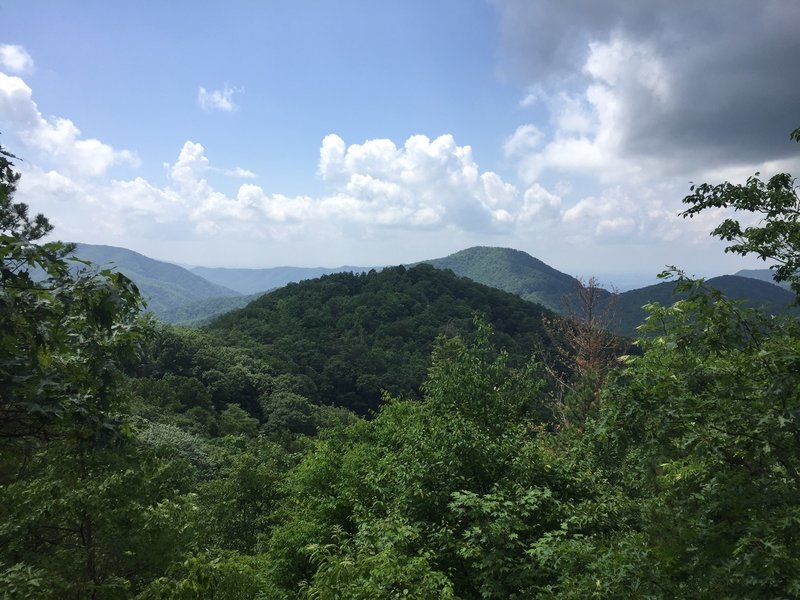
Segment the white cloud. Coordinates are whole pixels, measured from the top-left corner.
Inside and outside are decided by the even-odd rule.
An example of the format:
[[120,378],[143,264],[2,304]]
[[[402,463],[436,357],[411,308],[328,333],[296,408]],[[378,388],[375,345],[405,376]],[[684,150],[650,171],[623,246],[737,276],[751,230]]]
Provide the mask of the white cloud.
[[242,184],[234,194],[227,194],[215,188],[208,180],[208,173],[221,171],[212,165],[202,144],[189,140],[184,143],[174,163],[164,165],[168,183],[161,188],[141,178],[130,180],[113,180],[105,184],[84,182],[60,173],[34,174],[23,192],[48,190],[47,198],[60,197],[57,209],[72,203],[76,212],[91,209],[113,229],[123,232],[131,220],[148,219],[157,223],[189,226],[199,235],[228,236],[232,235],[260,239],[299,235],[307,231],[357,228],[355,235],[371,236],[374,229],[433,230],[457,230],[490,234],[513,229],[523,214],[527,225],[532,210],[530,198],[521,199],[516,187],[492,171],[482,172],[474,161],[470,146],[458,146],[450,134],[433,139],[420,135],[411,137],[400,147],[390,140],[371,140],[347,147],[339,136],[329,135],[321,143],[319,171],[329,190],[316,197],[271,193],[252,183]]
[[198,104],[204,110],[218,110],[224,112],[232,112],[239,109],[233,98],[234,94],[243,92],[238,88],[233,88],[225,84],[222,90],[213,90],[209,91],[204,87],[201,86],[198,91]]
[[9,123],[16,132],[22,144],[37,150],[64,170],[73,175],[95,177],[103,175],[113,166],[119,164],[139,166],[140,162],[135,154],[127,150],[116,150],[111,146],[93,138],[82,138],[80,130],[71,120],[63,118],[44,119],[32,97],[32,90],[21,78],[0,73],[0,120]]
[[618,187],[606,191],[603,195],[585,197],[563,212],[562,219],[567,231],[576,238],[603,243],[611,243],[623,241],[627,243],[667,241],[674,240],[686,230],[681,219],[676,212],[666,208],[662,199],[650,190],[638,196],[632,196],[622,188]]
[[342,138],[334,134],[329,134],[322,140],[322,144],[320,149],[319,168],[319,172],[323,179],[334,179],[344,172],[344,159],[346,151],[346,147]]
[[245,169],[241,167],[236,167],[232,169],[227,169],[223,170],[223,173],[228,176],[239,178],[249,179],[256,178],[257,174],[249,170]]
[[[647,138],[646,124],[653,123],[653,137],[658,136],[658,120],[672,115],[681,99],[675,61],[652,41],[629,38],[617,30],[602,41],[588,41],[582,67],[572,82],[572,90],[558,89],[548,92],[539,87],[529,89],[522,103],[525,107],[533,103],[547,111],[551,132],[545,137],[538,128],[529,124],[521,125],[507,140],[504,146],[506,157],[515,159],[520,179],[528,185],[519,221],[561,210],[563,234],[586,242],[617,243],[671,241],[683,236],[688,240],[706,236],[722,216],[714,215],[691,223],[676,216],[683,209],[680,200],[688,193],[688,181],[742,181],[756,170],[764,173],[791,172],[797,169],[797,158],[759,162],[739,159],[722,167],[718,161],[703,161],[704,153],[689,145],[684,153],[673,142],[661,149]],[[559,193],[561,203],[550,201],[536,189],[542,180],[574,179],[578,185]]]
[[530,124],[526,124],[518,127],[515,131],[504,143],[503,148],[505,156],[509,158],[523,155],[535,149],[541,143],[544,138],[544,134],[534,125]]
[[492,172],[481,173],[469,146],[458,146],[452,135],[442,135],[432,140],[425,135],[410,136],[400,148],[388,139],[371,140],[347,147],[340,137],[332,134],[324,138],[320,152],[319,172],[323,180],[333,187],[333,195],[323,200],[320,205],[328,216],[339,212],[339,217],[377,225],[409,227],[438,227],[453,225],[468,231],[488,231],[505,228],[514,222],[518,201],[517,189]]
[[541,100],[543,96],[543,92],[541,88],[537,86],[530,86],[520,102],[520,107],[524,108],[528,108],[534,106]]
[[0,66],[14,73],[20,73],[32,70],[34,66],[33,59],[23,46],[18,45],[0,44]]
[[631,114],[636,111],[631,102],[640,102],[644,96],[651,107],[671,103],[670,77],[662,62],[653,49],[644,43],[632,42],[617,36],[605,43],[591,42],[583,70],[587,82],[582,92],[573,93],[562,91],[547,96],[539,92],[548,109],[553,129],[552,137],[543,144],[541,138],[535,140],[537,145],[526,143],[525,130],[529,125],[522,126],[506,141],[506,154],[520,157],[520,177],[529,184],[535,181],[546,171],[591,175],[606,183],[618,183],[639,178],[646,164],[648,170],[658,168],[659,163],[648,164],[647,157],[631,157],[625,144],[625,137]]
[[561,204],[561,198],[557,195],[550,192],[538,184],[534,184],[525,191],[523,206],[519,214],[520,221],[528,223],[550,221],[559,216]]
[[208,159],[205,155],[205,149],[201,144],[190,141],[186,141],[180,151],[177,162],[170,167],[169,172],[170,178],[184,191],[195,194],[200,193],[209,187],[202,175],[209,169],[210,164]]

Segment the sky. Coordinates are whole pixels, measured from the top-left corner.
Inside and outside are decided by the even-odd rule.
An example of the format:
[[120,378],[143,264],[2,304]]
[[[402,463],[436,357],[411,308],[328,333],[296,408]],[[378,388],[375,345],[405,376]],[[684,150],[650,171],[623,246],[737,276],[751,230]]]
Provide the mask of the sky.
[[800,3],[795,0],[382,0],[231,0],[227,2],[0,0],[0,145],[18,156],[22,177],[16,198],[51,219],[58,239],[126,247],[158,259],[193,265],[238,267],[388,265],[439,257],[475,245],[512,247],[527,252],[562,271],[586,277],[596,274],[624,287],[629,279],[650,279],[669,264],[703,277],[764,264],[728,254],[708,233],[725,215],[717,211],[689,220],[679,216],[691,182],[743,182],[751,174],[800,173],[800,146],[788,138],[800,124]]

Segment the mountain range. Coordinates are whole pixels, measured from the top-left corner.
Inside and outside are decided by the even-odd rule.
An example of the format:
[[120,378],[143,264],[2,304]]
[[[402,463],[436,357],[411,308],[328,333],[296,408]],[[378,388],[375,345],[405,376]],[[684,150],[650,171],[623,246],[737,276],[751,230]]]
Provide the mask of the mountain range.
[[[345,266],[334,268],[279,267],[260,269],[235,269],[198,267],[186,268],[149,258],[127,249],[110,246],[77,244],[75,255],[104,267],[111,266],[126,274],[135,282],[148,302],[147,309],[163,320],[178,324],[200,325],[208,322],[216,316],[245,306],[263,294],[291,283],[338,273],[365,273],[372,270],[380,271],[383,267],[361,267]],[[495,247],[472,247],[445,257],[421,261],[436,268],[449,270],[459,276],[508,292],[557,312],[565,312],[565,300],[575,293],[578,280],[519,250]],[[786,312],[795,295],[772,281],[772,270],[742,270],[736,274],[712,278],[706,283],[723,291],[727,296],[764,309],[774,315]],[[621,293],[616,296],[617,333],[632,336],[647,313],[641,306],[654,302],[668,304],[674,301],[674,282],[665,282]],[[612,302],[612,293],[601,289],[601,302]]]
[[102,268],[112,268],[125,274],[135,283],[146,300],[148,310],[159,316],[168,311],[184,305],[213,298],[241,296],[239,292],[224,286],[214,283],[179,266],[150,258],[128,249],[112,246],[77,243],[74,252],[74,256],[89,261]]

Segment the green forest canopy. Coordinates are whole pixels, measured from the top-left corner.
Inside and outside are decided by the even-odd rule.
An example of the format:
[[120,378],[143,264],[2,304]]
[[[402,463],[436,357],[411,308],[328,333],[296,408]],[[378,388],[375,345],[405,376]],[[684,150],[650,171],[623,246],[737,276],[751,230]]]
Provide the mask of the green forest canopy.
[[[12,201],[17,180],[12,155],[0,150],[0,320],[0,588],[6,598],[699,598],[788,598],[800,596],[800,474],[800,333],[797,322],[740,306],[698,282],[673,273],[684,296],[672,306],[653,306],[636,352],[595,363],[574,356],[562,365],[601,365],[551,379],[553,356],[522,361],[529,334],[567,327],[555,353],[571,351],[563,341],[597,332],[551,321],[518,308],[510,299],[424,268],[328,278],[260,301],[200,332],[134,319],[141,299],[128,279],[107,271],[69,269],[67,245],[39,242],[52,229],[45,218]],[[745,186],[697,186],[687,198],[687,216],[715,206],[763,213],[763,225],[747,229],[727,220],[716,232],[735,252],[754,253],[793,266],[800,258],[796,186],[791,176],[752,180]],[[342,362],[359,358],[347,353],[370,334],[386,356],[378,373],[407,371],[379,407],[347,388],[338,403],[377,410],[370,420],[326,403],[326,382],[300,361],[315,339],[303,332],[335,319],[337,335],[317,341],[345,349]],[[457,314],[443,326],[434,323],[437,294],[450,294]],[[427,364],[419,358],[426,341],[410,337],[421,330],[438,337]],[[541,406],[573,409],[568,420],[542,416]],[[421,372],[425,372],[419,400],[405,387]],[[469,327],[475,297],[487,320]],[[379,312],[371,316],[355,290],[366,292]],[[797,270],[787,269],[778,276],[797,284]],[[48,276],[35,282],[27,273],[36,267]],[[300,350],[288,346],[294,333]]]

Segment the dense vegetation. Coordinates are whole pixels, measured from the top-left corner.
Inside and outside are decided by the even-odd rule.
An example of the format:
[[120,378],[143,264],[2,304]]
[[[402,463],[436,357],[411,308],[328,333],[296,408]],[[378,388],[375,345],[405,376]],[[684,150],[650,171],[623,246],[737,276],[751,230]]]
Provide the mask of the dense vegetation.
[[[45,218],[12,201],[17,179],[12,156],[0,150],[0,570],[0,590],[5,598],[242,598],[476,598],[797,598],[800,590],[800,330],[796,321],[739,305],[700,282],[672,273],[683,296],[672,306],[653,306],[636,352],[609,357],[610,338],[590,320],[571,322],[526,312],[505,296],[426,267],[356,275],[336,275],[271,294],[203,331],[182,329],[135,317],[141,301],[134,284],[117,272],[70,268],[68,245],[39,242],[52,229]],[[795,181],[781,177],[747,183],[747,210],[768,213],[763,224],[742,230],[734,221],[716,233],[736,246],[793,266],[800,260]],[[364,354],[397,348],[374,373],[390,375],[385,387],[397,386],[371,418],[361,418],[337,403],[363,410],[365,401],[320,385],[304,356],[344,348],[335,370],[350,374],[353,344],[364,342]],[[700,187],[688,199],[687,217],[707,207],[737,207],[737,187]],[[550,331],[555,354],[520,358],[529,331]],[[418,363],[424,336],[438,336],[427,367]],[[419,399],[414,399],[413,376],[426,371]],[[783,269],[777,277],[800,285],[796,269]],[[486,316],[468,327],[476,308]],[[293,332],[300,349],[288,347]]]
[[277,372],[301,376],[307,383],[305,391],[314,402],[343,406],[363,414],[379,408],[382,392],[416,397],[426,371],[435,338],[442,333],[452,336],[468,334],[475,314],[481,314],[494,327],[497,340],[508,351],[515,366],[523,365],[533,349],[548,344],[541,319],[552,314],[542,308],[512,295],[425,265],[412,268],[396,267],[362,274],[342,273],[324,276],[320,279],[290,284],[256,300],[243,309],[221,316],[209,328],[229,342],[247,346],[253,355],[269,362]]
[[244,307],[263,294],[253,294],[245,296],[231,296],[217,297],[194,301],[183,304],[155,313],[160,320],[177,325],[192,326],[197,327],[209,324],[216,316]]

